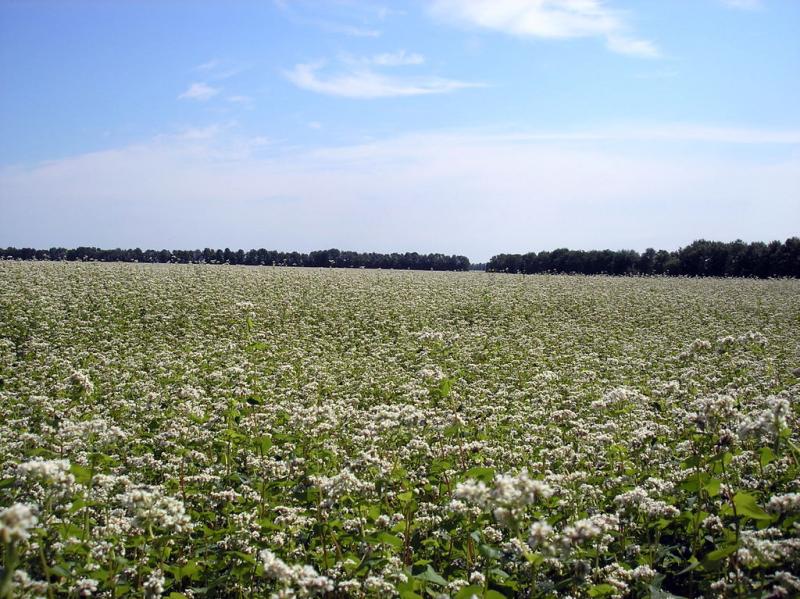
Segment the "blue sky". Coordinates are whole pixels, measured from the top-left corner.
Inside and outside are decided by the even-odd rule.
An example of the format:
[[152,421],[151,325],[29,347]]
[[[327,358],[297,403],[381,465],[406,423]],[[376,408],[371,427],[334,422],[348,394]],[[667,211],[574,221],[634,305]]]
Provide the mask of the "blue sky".
[[342,0],[104,2],[4,0],[0,10],[0,246],[261,247],[303,251],[325,247],[377,251],[441,251],[483,260],[495,253],[556,248],[676,248],[697,238],[766,240],[798,234],[800,206],[800,3],[793,0],[444,0],[401,2]]

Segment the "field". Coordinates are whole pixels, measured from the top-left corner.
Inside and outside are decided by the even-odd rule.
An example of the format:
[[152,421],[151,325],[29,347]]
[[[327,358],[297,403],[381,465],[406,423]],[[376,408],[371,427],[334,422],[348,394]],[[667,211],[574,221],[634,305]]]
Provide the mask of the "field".
[[800,436],[797,428],[800,381],[800,281],[598,277],[207,266],[0,262],[0,542],[4,554],[0,596],[341,597],[777,597],[800,595]]

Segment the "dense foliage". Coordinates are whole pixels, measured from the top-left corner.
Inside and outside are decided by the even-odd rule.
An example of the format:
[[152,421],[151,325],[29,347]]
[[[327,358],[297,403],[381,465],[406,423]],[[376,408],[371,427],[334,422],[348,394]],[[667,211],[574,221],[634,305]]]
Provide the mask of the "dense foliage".
[[0,596],[289,597],[670,597],[780,597],[800,594],[800,476],[797,427],[800,384],[800,281],[553,276],[513,277],[494,274],[9,261],[0,265]]
[[103,249],[92,247],[36,249],[32,248],[0,248],[0,258],[16,260],[33,260],[254,265],[432,270],[484,270],[499,272],[532,274],[551,273],[628,275],[666,275],[769,278],[774,277],[800,277],[800,238],[792,237],[783,242],[761,243],[696,241],[676,251],[647,249],[641,254],[631,250],[570,250],[565,248],[525,254],[498,254],[487,263],[470,264],[468,257],[458,255],[420,254],[413,252],[384,254],[330,249],[305,253],[260,249],[233,251],[229,249],[177,250]]
[[614,251],[610,250],[592,251],[561,249],[523,254],[502,254],[492,257],[487,266],[489,271],[532,274],[537,273],[566,273],[632,275],[662,275],[756,277],[760,278],[779,277],[800,277],[800,237],[791,237],[784,242],[774,241],[768,244],[758,242],[747,244],[741,241],[728,243],[699,240],[674,252],[650,249],[640,254],[632,250]]
[[470,267],[469,259],[464,256],[438,254],[420,254],[413,252],[385,254],[370,252],[341,251],[337,249],[322,250],[305,253],[258,249],[233,251],[229,249],[179,250],[103,249],[92,247],[81,247],[70,249],[53,247],[48,250],[9,247],[4,249],[0,248],[0,255],[6,259],[37,260],[159,263],[195,263],[243,265],[272,265],[289,266],[437,270],[466,270]]

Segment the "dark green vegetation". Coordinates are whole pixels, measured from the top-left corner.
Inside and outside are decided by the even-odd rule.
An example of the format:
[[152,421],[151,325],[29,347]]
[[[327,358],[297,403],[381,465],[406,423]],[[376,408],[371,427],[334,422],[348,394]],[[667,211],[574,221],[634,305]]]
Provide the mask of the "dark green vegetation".
[[313,267],[365,268],[463,271],[469,268],[469,259],[464,256],[437,254],[420,254],[413,252],[387,254],[370,252],[341,251],[336,248],[305,253],[258,249],[232,251],[228,249],[180,250],[102,249],[94,247],[81,247],[70,249],[53,247],[48,250],[9,247],[4,249],[0,248],[0,256],[12,259],[35,260],[162,263],[196,263],[242,265],[267,265]]
[[594,251],[570,250],[565,248],[536,253],[518,254],[501,254],[493,257],[486,266],[489,271],[532,274],[539,273],[607,274],[618,275],[665,275],[768,278],[773,277],[800,277],[800,238],[792,237],[783,242],[775,241],[768,243],[756,242],[748,244],[738,240],[730,243],[699,240],[674,252],[649,248],[642,255],[632,250],[614,251],[610,250]]
[[488,263],[472,264],[464,255],[420,254],[413,252],[384,254],[347,251],[332,249],[304,253],[259,249],[233,251],[229,249],[179,250],[103,249],[92,247],[36,249],[11,247],[0,250],[0,256],[8,259],[37,260],[160,263],[191,263],[356,268],[402,269],[446,271],[485,270],[496,272],[533,274],[548,273],[628,275],[662,275],[765,278],[778,277],[800,277],[800,238],[792,237],[783,242],[775,241],[768,243],[756,242],[748,244],[738,240],[730,243],[699,240],[676,251],[647,249],[642,255],[632,250],[571,250],[564,248],[536,253],[495,255]]

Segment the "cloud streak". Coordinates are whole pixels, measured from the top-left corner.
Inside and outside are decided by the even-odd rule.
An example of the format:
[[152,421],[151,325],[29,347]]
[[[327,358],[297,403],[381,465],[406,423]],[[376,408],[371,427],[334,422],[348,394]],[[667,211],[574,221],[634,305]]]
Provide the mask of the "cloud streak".
[[347,57],[339,62],[334,69],[326,69],[325,62],[296,64],[291,70],[285,72],[286,78],[299,88],[321,94],[354,99],[371,99],[427,95],[448,93],[461,89],[481,86],[479,84],[434,76],[416,76],[389,74],[378,69],[385,67],[417,65],[424,63],[424,58],[420,54],[401,52],[387,53],[365,58]]
[[[325,4],[316,5],[305,1],[295,1],[291,3],[284,0],[274,0],[274,4],[284,15],[290,21],[298,25],[314,27],[325,32],[360,38],[376,38],[382,35],[381,30],[368,26],[354,24],[334,18],[320,18],[317,14],[320,8],[326,6]],[[382,20],[389,10],[381,8],[373,10],[356,10],[358,5],[344,6],[348,8],[363,20],[370,21],[374,19]],[[328,8],[336,8],[338,3],[329,3]]]
[[604,39],[609,50],[617,53],[646,58],[656,58],[661,54],[653,42],[632,35],[623,13],[609,9],[601,0],[433,0],[429,12],[441,21],[463,26],[480,28],[517,36],[547,39],[566,39],[598,37]]
[[201,101],[206,101],[219,94],[220,90],[210,86],[203,82],[194,82],[185,91],[178,96],[178,99]]
[[763,8],[763,4],[762,0],[719,0],[722,4],[730,8],[749,11],[758,10]]
[[404,50],[390,53],[384,53],[373,56],[368,62],[375,65],[382,66],[402,66],[423,64],[426,61],[423,55],[416,53],[409,53]]

